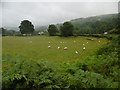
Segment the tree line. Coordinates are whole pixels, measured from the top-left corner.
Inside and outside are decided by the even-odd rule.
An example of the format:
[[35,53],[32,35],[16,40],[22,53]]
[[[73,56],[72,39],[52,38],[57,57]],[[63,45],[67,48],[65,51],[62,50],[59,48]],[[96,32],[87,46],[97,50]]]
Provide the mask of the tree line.
[[[98,34],[105,34],[107,31],[107,34],[120,34],[120,13],[116,14],[114,14],[104,15],[91,17],[85,18],[81,18],[69,21],[70,22],[65,22],[62,24],[54,25],[55,28],[55,26],[59,28],[55,30],[57,31],[58,30],[61,36],[67,36],[80,35],[89,34],[87,35]],[[50,31],[49,33],[51,33]],[[55,33],[54,34],[55,36]],[[56,34],[57,36],[57,33]]]
[[60,35],[58,34],[59,32],[61,36],[65,36],[65,37],[69,36],[73,36],[73,34],[74,26],[69,22],[64,22],[62,26],[60,26],[60,30],[58,30],[58,29],[54,24],[50,25],[49,24],[48,31],[50,36]]
[[[82,18],[65,22],[63,24],[57,25],[52,24],[48,26],[48,27],[47,31],[50,36],[66,36],[64,37],[76,35],[91,34],[104,34],[102,33],[107,32],[111,34],[120,34],[119,30],[120,28],[119,21],[120,23],[120,13],[113,15],[109,15],[96,17]],[[13,30],[8,31],[7,29],[1,28],[2,34],[3,36],[8,35],[17,35],[22,34],[20,35],[27,34],[25,35],[30,34],[32,35],[39,32],[35,31],[34,26],[31,21],[27,20],[22,20],[24,21],[21,21],[19,28],[21,30],[17,31]]]
[[[8,32],[11,32],[6,29],[2,28],[1,27],[2,33],[3,36],[10,35],[15,35],[16,33],[20,34],[21,32],[21,35],[33,35],[35,31],[34,26],[35,25],[31,24],[33,23],[28,20],[25,20],[21,21],[19,28],[20,30],[21,31],[17,32],[13,30],[12,29],[11,33]],[[54,24],[49,25],[48,29],[47,30],[50,36],[56,36],[57,35],[66,36],[64,37],[69,36],[73,36],[73,33],[74,27],[70,22],[66,22],[62,24],[64,25],[60,27],[60,32],[58,29]]]

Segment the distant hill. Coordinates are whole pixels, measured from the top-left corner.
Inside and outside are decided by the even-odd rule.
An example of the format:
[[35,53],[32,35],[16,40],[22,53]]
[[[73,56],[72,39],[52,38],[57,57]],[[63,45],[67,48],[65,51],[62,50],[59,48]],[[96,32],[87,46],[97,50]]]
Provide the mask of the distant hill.
[[90,17],[86,18],[80,18],[69,21],[74,25],[75,29],[75,30],[77,33],[81,33],[82,35],[82,33],[89,34],[87,33],[91,34],[96,33],[100,33],[109,32],[109,31],[114,29],[118,26],[117,25],[118,14],[106,14],[108,15],[103,15]]
[[[93,34],[100,33],[109,32],[109,31],[114,29],[118,26],[117,25],[118,14],[107,14],[105,15],[95,16],[84,18],[79,18],[71,20],[70,21],[74,26],[74,33],[81,34]],[[62,24],[58,24],[56,25],[59,29]]]
[[17,27],[2,27],[5,29],[10,30],[19,31],[19,28]]
[[47,25],[45,26],[41,26],[35,27],[35,31],[47,31],[48,26]]
[[84,18],[79,18],[71,20],[72,23],[83,23],[88,22],[99,21],[108,19],[112,18],[110,19],[115,18],[116,18],[118,14],[106,14],[104,15],[95,16]]

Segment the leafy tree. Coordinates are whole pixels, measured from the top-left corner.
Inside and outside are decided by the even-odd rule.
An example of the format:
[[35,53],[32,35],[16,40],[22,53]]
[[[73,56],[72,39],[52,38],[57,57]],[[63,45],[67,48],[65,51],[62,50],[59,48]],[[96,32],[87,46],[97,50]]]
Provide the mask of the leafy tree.
[[22,24],[19,26],[21,34],[33,34],[34,30],[34,26],[33,25],[30,21],[26,20],[24,20],[20,23]]
[[64,21],[63,26],[60,27],[62,37],[63,36],[72,36],[73,34],[73,30],[74,26],[69,22],[65,22]]
[[55,36],[58,31],[57,27],[56,26],[52,24],[53,25],[49,25],[48,30],[50,36]]
[[6,29],[2,28],[1,27],[2,35],[3,36],[5,36],[7,31]]

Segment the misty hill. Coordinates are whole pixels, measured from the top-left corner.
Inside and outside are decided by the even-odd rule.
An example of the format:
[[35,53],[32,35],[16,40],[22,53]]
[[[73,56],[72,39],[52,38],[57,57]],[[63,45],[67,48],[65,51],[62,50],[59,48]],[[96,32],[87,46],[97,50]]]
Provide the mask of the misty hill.
[[39,26],[35,27],[35,31],[47,31],[48,26],[47,25],[45,26]]
[[69,21],[74,25],[75,29],[74,27],[76,33],[83,34],[89,34],[98,33],[102,33],[110,31],[116,28],[117,26],[117,24],[118,14],[106,14],[108,15],[103,15],[90,17],[86,18],[80,18]]
[[[85,18],[79,18],[71,20],[70,21],[74,26],[74,33],[79,34],[95,34],[100,33],[101,34],[105,32],[108,32],[112,30],[114,31],[116,29],[117,25],[118,14],[105,14],[107,15],[102,15],[89,17]],[[63,24],[58,24],[56,25],[60,30],[60,26]]]
[[[118,14],[107,14],[105,15],[95,16],[84,18],[79,18],[71,20],[69,21],[74,25],[75,29],[74,27],[75,32],[80,33],[87,33],[89,31],[90,32],[91,30],[91,34],[93,31],[96,31],[96,34],[99,30],[100,32],[98,33],[102,33],[106,31],[110,31],[110,30],[115,28],[116,27],[116,23],[117,17]],[[39,26],[35,28],[35,31],[47,31],[48,25],[44,26]],[[55,25],[59,28],[57,29],[60,29],[60,26],[63,24],[61,23],[59,23]]]
[[79,18],[71,20],[72,23],[77,23],[82,24],[83,23],[97,21],[104,21],[110,19],[117,18],[117,15],[119,14],[106,14],[104,15],[95,16],[84,18]]

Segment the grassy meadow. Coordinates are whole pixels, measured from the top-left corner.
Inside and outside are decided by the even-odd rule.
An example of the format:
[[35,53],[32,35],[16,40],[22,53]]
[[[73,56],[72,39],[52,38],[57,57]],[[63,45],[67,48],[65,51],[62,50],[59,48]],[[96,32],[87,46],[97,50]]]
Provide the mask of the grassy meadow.
[[[104,44],[105,44],[109,41],[107,39],[103,38],[84,37],[81,36],[77,37],[72,37],[64,38],[66,37],[61,37],[53,36],[55,37],[43,36],[22,37],[14,36],[7,36],[2,38],[3,56],[5,55],[18,56],[26,58],[26,60],[35,60],[40,61],[42,60],[56,63],[67,62],[73,62],[79,59],[79,60],[88,56],[92,54],[99,48]],[[68,50],[64,50],[64,47],[68,47]],[[77,55],[75,52],[76,50],[78,53]],[[84,47],[87,49],[83,50],[83,48]],[[48,48],[48,46],[51,46],[51,48]],[[89,39],[94,39],[92,40],[87,40]],[[60,47],[60,49],[57,48]],[[8,60],[10,59],[9,57]]]
[[[33,36],[29,37],[15,36],[4,36],[6,37],[2,37],[2,87],[5,88],[11,88],[15,90],[21,88],[26,88],[30,90],[39,90],[42,88],[48,88],[52,89],[61,88],[70,88],[74,89],[85,88],[118,88],[119,82],[118,74],[120,69],[119,67],[117,50],[119,49],[118,40],[119,37],[113,37],[113,38],[109,43],[109,40],[105,38],[98,38],[81,36],[77,37],[66,37],[68,38],[53,36],[55,37],[43,36]],[[64,47],[68,47],[68,49],[64,51]],[[51,48],[47,48],[50,44]],[[75,52],[76,50],[78,53],[77,55]],[[84,47],[87,49],[83,50],[83,48]],[[57,48],[59,45],[60,49]]]

